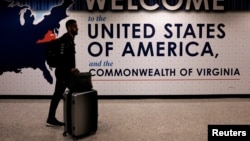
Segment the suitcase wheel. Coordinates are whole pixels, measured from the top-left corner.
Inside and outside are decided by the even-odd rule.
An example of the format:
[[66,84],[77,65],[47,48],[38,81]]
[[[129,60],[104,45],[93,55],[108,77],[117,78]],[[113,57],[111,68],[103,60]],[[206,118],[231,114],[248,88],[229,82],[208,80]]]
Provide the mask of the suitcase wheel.
[[[66,137],[67,135],[67,131],[65,131],[64,133],[63,131],[63,136]],[[77,138],[75,137],[73,137],[73,141],[77,141]]]
[[63,134],[64,137],[67,136],[67,133],[66,130]]

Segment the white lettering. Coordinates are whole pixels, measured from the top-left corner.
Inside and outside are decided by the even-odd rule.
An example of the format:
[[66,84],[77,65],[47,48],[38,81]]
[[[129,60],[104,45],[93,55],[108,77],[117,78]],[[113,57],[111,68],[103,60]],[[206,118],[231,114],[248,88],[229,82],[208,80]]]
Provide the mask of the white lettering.
[[128,10],[138,10],[138,6],[137,5],[133,5],[132,2],[132,0],[128,0]]
[[177,10],[180,8],[183,3],[183,0],[179,0],[177,4],[175,6],[171,6],[166,2],[168,1],[164,0],[166,1],[162,0],[162,3],[165,8],[172,11]]
[[242,136],[247,136],[247,132],[245,131],[234,131],[231,129],[228,131],[220,131],[217,129],[212,129],[212,136],[222,136],[226,137],[231,136],[229,137],[238,136],[238,137],[240,136],[244,137]]
[[123,10],[123,6],[120,5],[119,7],[119,4],[118,6],[116,2],[120,0],[112,0],[112,9],[115,10]]
[[155,4],[151,6],[147,5],[144,0],[140,0],[141,6],[146,10],[151,10],[149,11],[155,10],[160,6],[157,4]]
[[212,129],[212,136],[219,136],[218,133],[219,130],[217,129]]
[[209,7],[208,0],[187,0],[186,9],[186,10],[190,10],[191,5],[191,1],[193,1],[193,4],[195,8],[195,10],[199,10],[201,7],[202,2],[204,1],[205,10],[209,10]]
[[88,10],[93,10],[94,6],[94,3],[97,1],[98,5],[100,10],[104,10],[105,2],[105,0],[85,0],[87,1],[87,4]]
[[218,1],[225,1],[223,0],[213,0],[213,10],[224,10],[224,6],[220,6],[218,5]]
[[[185,1],[181,0],[178,0],[178,2],[174,4],[168,4],[169,0],[165,0],[157,1],[156,2],[152,4],[148,4],[145,0],[139,0],[137,4],[133,4],[133,0],[129,0],[125,1],[121,0],[111,0],[111,3],[110,1],[102,0],[86,0],[88,10],[125,10],[123,9],[132,10],[138,10],[138,6],[140,6],[145,10],[151,11],[159,9],[161,6],[161,8],[165,8],[167,10],[173,11],[180,10],[183,6],[185,9],[186,10],[191,10],[191,7],[194,7],[194,10],[198,11],[202,9],[204,6],[205,10],[224,10],[224,5],[220,4],[225,1],[223,0],[213,0],[211,4],[209,2],[211,1],[205,0],[189,0]],[[128,7],[126,8],[123,6],[127,5]],[[100,9],[95,9],[98,7]],[[104,9],[105,7],[109,9]],[[96,4],[97,6],[97,7],[95,6]]]

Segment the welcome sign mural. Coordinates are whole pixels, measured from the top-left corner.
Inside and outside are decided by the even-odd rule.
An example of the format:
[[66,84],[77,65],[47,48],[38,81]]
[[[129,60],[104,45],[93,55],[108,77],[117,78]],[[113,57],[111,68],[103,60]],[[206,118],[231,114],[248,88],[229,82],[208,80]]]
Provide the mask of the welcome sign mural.
[[1,68],[0,72],[1,94],[27,94],[31,95],[52,94],[55,81],[54,72],[49,69],[45,61],[44,52],[46,42],[60,36],[65,32],[65,20],[70,19],[76,19],[79,27],[79,33],[75,39],[77,67],[82,71],[91,71],[94,88],[98,90],[100,95],[150,95],[229,94],[250,94],[249,86],[250,68],[249,64],[250,56],[248,33],[250,29],[249,24],[250,16],[248,12],[250,8],[250,2],[243,0],[238,1],[232,0],[227,1],[221,0],[113,0],[109,1],[101,0],[76,1],[66,0],[64,1],[38,2],[23,1],[1,2],[1,18],[5,21],[2,26],[1,52]]

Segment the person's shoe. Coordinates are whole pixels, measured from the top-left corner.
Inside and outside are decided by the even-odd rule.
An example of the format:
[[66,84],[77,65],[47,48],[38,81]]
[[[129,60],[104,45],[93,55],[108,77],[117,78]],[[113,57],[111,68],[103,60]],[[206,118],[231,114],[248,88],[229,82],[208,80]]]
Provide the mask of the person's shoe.
[[59,121],[55,118],[51,119],[48,119],[46,125],[46,126],[50,127],[59,126],[64,126],[64,123]]

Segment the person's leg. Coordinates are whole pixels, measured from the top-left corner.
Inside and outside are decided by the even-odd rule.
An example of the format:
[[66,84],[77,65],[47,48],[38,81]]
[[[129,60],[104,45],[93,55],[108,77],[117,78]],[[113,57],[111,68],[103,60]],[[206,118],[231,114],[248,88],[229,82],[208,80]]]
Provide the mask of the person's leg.
[[56,112],[58,105],[60,101],[63,97],[63,94],[66,88],[66,84],[62,81],[58,81],[57,79],[55,87],[55,91],[52,97],[52,99],[50,105],[48,117],[47,122],[47,126],[60,126],[64,125],[63,123],[58,121],[56,118]]

